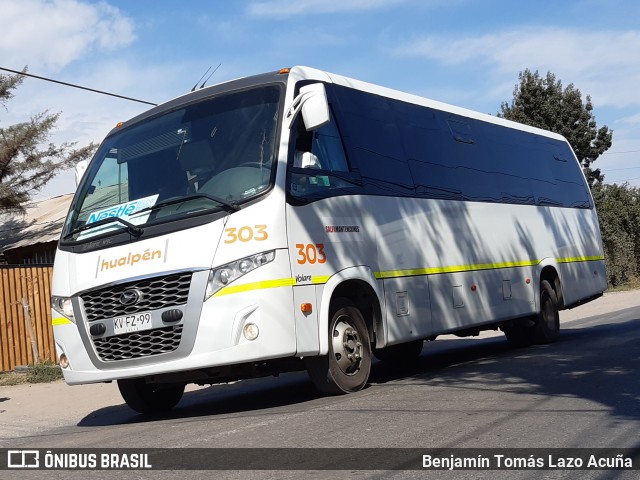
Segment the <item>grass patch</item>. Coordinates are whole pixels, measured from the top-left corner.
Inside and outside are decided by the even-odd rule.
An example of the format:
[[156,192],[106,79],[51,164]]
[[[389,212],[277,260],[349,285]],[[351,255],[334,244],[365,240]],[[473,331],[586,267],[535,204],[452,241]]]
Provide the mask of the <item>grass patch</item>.
[[61,367],[50,360],[46,360],[36,364],[28,366],[25,372],[9,372],[0,374],[0,386],[8,386],[29,383],[46,383],[56,381],[63,378]]
[[46,360],[37,364],[29,366],[27,375],[29,383],[45,383],[55,381],[63,378],[63,375],[60,366],[50,360]]
[[22,384],[27,383],[27,375],[22,373],[12,372],[7,372],[5,373],[0,373],[0,386],[9,386]]
[[640,289],[640,278],[633,278],[628,282],[624,284],[615,286],[615,287],[610,286],[608,290],[610,292],[620,292],[632,290]]

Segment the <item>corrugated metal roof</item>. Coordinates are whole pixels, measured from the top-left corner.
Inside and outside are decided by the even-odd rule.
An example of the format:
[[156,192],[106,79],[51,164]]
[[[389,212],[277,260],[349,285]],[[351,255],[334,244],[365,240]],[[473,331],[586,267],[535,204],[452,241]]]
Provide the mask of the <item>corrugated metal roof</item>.
[[4,251],[38,243],[44,243],[58,240],[66,217],[73,194],[67,194],[29,204],[24,215],[16,214],[12,215],[8,214],[0,215],[0,251]]

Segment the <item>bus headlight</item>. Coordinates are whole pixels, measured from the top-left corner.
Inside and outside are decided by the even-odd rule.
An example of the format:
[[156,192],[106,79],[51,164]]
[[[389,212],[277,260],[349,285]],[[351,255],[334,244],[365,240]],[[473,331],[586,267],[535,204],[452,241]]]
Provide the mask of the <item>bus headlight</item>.
[[242,276],[252,271],[261,266],[271,262],[275,259],[275,250],[246,257],[219,267],[210,271],[205,294],[205,301],[221,289],[233,282]]
[[54,310],[70,320],[75,321],[72,303],[71,298],[55,296],[52,296],[51,301],[51,305]]

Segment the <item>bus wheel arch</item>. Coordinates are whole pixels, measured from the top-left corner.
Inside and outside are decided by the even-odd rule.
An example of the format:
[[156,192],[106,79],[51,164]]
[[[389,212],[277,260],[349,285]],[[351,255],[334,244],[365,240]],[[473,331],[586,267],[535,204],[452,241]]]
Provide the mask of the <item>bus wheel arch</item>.
[[331,295],[331,299],[329,309],[329,319],[335,310],[336,303],[345,300],[350,301],[361,313],[368,331],[370,343],[374,344],[384,336],[384,329],[382,321],[382,312],[378,296],[370,284],[362,280],[356,279],[351,279],[340,283],[334,290]]
[[555,342],[558,338],[560,333],[559,316],[559,310],[563,308],[563,297],[561,281],[557,272],[553,266],[545,266],[540,274],[539,291],[539,309],[535,314],[509,322],[502,328],[510,344],[516,347],[524,347],[536,344],[547,344]]
[[540,283],[546,280],[550,285],[554,291],[557,301],[559,310],[564,308],[564,298],[561,281],[557,271],[553,266],[547,266],[542,269],[540,276]]
[[320,323],[320,334],[327,343],[326,349],[320,349],[326,353],[318,356],[305,357],[305,366],[314,384],[319,391],[326,394],[338,394],[354,392],[365,387],[371,369],[373,344],[382,340],[383,333],[382,314],[378,293],[364,278],[341,279],[328,294],[324,318]]

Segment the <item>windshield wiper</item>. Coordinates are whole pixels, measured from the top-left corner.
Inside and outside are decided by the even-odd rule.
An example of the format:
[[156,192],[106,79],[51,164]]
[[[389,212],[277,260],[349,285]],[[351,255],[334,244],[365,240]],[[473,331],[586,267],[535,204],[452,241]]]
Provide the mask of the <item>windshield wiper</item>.
[[164,201],[143,209],[135,212],[130,216],[136,216],[142,213],[156,210],[168,206],[189,201],[194,199],[205,198],[213,201],[221,205],[224,210],[230,213],[240,210],[240,207],[234,202],[229,202],[221,198],[208,194],[200,193],[196,193],[183,197],[175,198]]
[[106,225],[115,222],[119,222],[127,227],[127,232],[138,239],[143,233],[145,231],[141,228],[121,218],[117,217],[109,217],[90,223],[88,223],[74,229],[68,234],[63,237],[64,241],[68,239],[74,235],[83,231],[91,229],[95,227]]

